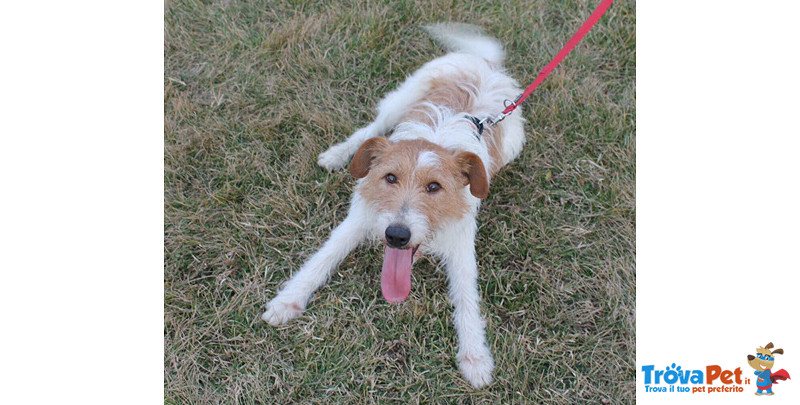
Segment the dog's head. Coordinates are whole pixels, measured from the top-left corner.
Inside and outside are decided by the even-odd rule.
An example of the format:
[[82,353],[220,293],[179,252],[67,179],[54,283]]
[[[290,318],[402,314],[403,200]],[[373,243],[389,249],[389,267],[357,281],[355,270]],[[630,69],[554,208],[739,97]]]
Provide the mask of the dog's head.
[[489,184],[484,164],[478,156],[472,153],[447,150],[433,143],[421,139],[392,142],[381,136],[367,140],[356,153],[349,168],[353,176],[362,179],[355,192],[378,213],[372,233],[380,236],[386,246],[382,276],[382,290],[385,298],[391,302],[403,302],[410,290],[411,266],[416,249],[429,238],[436,230],[450,221],[459,220],[470,211],[469,197],[486,198],[489,191]]
[[748,355],[747,357],[749,366],[758,371],[764,371],[762,370],[772,369],[774,362],[774,354],[783,354],[783,349],[770,350],[775,346],[770,341],[766,346],[757,348],[756,351],[757,355]]

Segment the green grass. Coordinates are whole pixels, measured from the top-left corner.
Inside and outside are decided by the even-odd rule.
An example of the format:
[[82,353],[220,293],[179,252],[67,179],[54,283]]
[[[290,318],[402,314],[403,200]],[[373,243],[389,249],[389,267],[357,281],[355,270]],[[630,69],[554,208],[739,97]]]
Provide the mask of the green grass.
[[489,343],[496,359],[495,383],[476,391],[461,378],[454,360],[456,345],[444,275],[435,262],[424,259],[415,265],[413,292],[403,305],[389,305],[382,299],[379,286],[380,254],[378,247],[361,247],[346,259],[328,285],[320,289],[303,316],[280,329],[259,320],[265,303],[343,218],[354,182],[346,170],[328,174],[315,164],[317,155],[371,120],[377,101],[420,65],[443,52],[418,28],[430,22],[457,21],[477,24],[507,45],[507,70],[523,84],[528,84],[597,5],[596,1],[560,1],[436,2],[386,1],[382,3],[170,1],[165,4],[165,403],[461,403],[626,403],[633,402],[635,350],[635,13],[633,2],[618,0],[579,46],[524,105],[529,140],[521,156],[494,179],[491,194],[482,207],[478,240],[480,285]]

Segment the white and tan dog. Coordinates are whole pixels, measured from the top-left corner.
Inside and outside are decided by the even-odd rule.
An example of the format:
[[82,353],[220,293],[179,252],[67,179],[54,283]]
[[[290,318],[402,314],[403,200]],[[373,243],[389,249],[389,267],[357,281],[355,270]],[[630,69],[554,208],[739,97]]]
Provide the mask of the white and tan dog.
[[454,322],[459,343],[457,358],[460,371],[473,386],[480,387],[491,383],[494,363],[485,338],[485,323],[480,313],[477,263],[474,243],[477,229],[476,218],[481,199],[488,197],[490,178],[520,153],[525,140],[520,110],[496,125],[480,128],[478,120],[495,115],[503,108],[505,100],[512,100],[521,92],[515,81],[505,74],[501,65],[504,55],[501,45],[468,25],[440,24],[427,27],[428,32],[452,52],[424,65],[378,104],[376,121],[357,131],[345,141],[333,146],[319,156],[318,163],[329,170],[342,168],[353,155],[350,171],[357,180],[348,215],[317,253],[313,255],[268,304],[263,319],[274,325],[280,325],[300,315],[314,291],[324,284],[332,272],[353,249],[366,240],[382,241],[385,246],[381,280],[382,295],[390,302],[401,302],[409,295],[411,284],[411,268],[417,252],[431,254],[442,259],[448,278],[450,299],[454,309]]

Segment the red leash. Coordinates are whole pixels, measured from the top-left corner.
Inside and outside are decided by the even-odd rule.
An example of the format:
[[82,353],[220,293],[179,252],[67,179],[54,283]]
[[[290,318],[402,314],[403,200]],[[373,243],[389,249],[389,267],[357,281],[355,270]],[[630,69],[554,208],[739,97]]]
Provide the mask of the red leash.
[[603,0],[573,36],[552,60],[539,73],[538,77],[525,90],[522,94],[517,97],[515,101],[511,102],[507,100],[506,107],[496,118],[487,118],[484,120],[491,124],[495,124],[505,118],[525,100],[545,79],[556,67],[573,49],[593,27],[607,10],[613,2],[613,0]]

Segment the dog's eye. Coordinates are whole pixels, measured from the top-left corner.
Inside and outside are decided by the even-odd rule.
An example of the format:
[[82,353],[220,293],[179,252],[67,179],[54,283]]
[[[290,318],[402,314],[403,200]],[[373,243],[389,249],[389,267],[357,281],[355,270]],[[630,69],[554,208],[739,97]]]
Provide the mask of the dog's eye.
[[386,181],[390,184],[394,184],[397,183],[397,178],[394,174],[390,173],[385,176]]
[[426,190],[429,193],[433,193],[437,192],[441,190],[441,186],[439,183],[435,182],[432,182],[427,185]]

